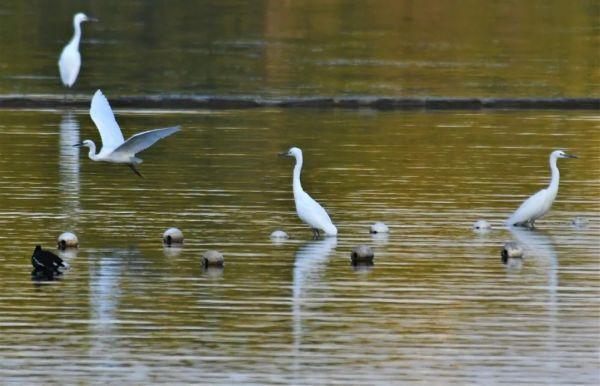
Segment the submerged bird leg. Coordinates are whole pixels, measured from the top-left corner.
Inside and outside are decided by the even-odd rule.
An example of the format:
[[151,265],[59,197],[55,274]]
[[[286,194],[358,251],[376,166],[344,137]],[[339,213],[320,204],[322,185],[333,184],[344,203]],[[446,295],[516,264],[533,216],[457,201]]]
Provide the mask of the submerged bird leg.
[[136,168],[134,164],[127,164],[132,170],[133,172],[139,176],[139,177],[144,178],[144,177]]
[[318,239],[320,235],[319,230],[315,228],[311,228],[313,235],[313,239]]

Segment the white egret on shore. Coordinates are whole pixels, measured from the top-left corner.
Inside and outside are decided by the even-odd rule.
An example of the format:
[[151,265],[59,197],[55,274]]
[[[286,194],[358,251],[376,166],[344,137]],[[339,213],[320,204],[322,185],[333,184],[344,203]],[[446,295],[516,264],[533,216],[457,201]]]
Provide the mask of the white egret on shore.
[[304,191],[301,185],[300,177],[303,161],[302,151],[296,147],[291,147],[288,151],[280,153],[280,155],[295,158],[296,162],[293,173],[293,191],[296,209],[298,215],[301,220],[310,226],[315,237],[319,237],[319,230],[323,230],[326,235],[333,236],[337,235],[337,229],[331,220],[324,208]]
[[556,150],[551,153],[549,160],[552,174],[551,181],[548,187],[539,191],[524,201],[521,205],[510,217],[507,221],[507,225],[512,226],[523,226],[534,227],[535,221],[545,215],[550,209],[558,193],[560,175],[557,163],[557,158],[579,158],[576,156],[570,155],[561,150]]
[[100,90],[97,90],[92,99],[90,111],[90,115],[96,126],[100,134],[102,141],[102,150],[96,155],[96,146],[94,142],[90,140],[86,140],[73,146],[84,146],[89,148],[89,158],[95,161],[100,161],[124,164],[128,165],[138,176],[143,177],[140,172],[136,169],[135,165],[143,162],[142,159],[135,157],[136,153],[140,152],[151,146],[160,139],[168,136],[180,130],[180,126],[151,130],[136,134],[125,141],[120,128],[115,118],[111,108],[106,98]]
[[79,52],[79,45],[81,37],[81,23],[87,21],[97,21],[96,19],[90,18],[81,12],[74,15],[73,20],[74,34],[71,40],[63,49],[58,62],[59,70],[62,82],[65,86],[70,87],[76,82],[81,65],[81,56]]

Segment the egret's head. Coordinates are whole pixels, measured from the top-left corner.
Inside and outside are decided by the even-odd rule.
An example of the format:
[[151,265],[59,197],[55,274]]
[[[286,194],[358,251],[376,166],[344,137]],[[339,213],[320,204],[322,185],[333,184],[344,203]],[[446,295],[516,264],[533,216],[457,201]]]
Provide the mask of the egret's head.
[[90,140],[84,140],[84,141],[74,145],[72,146],[77,147],[87,147],[92,148],[90,147],[95,147],[95,144]]
[[78,12],[80,13],[75,14],[74,18],[74,22],[75,24],[79,24],[83,22],[90,21],[97,21],[97,19],[91,18],[84,14],[85,13]]
[[302,156],[302,150],[296,147],[291,147],[289,150],[279,153],[279,155],[289,157],[293,157],[298,158]]
[[574,155],[568,154],[562,150],[557,150],[553,152],[552,152],[551,156],[557,158],[578,158],[578,157]]

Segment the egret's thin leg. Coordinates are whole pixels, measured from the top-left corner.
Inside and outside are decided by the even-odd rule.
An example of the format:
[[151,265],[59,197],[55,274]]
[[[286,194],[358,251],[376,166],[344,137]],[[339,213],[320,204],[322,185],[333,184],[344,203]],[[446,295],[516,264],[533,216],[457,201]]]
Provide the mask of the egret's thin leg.
[[134,172],[136,174],[140,177],[143,178],[145,178],[136,168],[134,164],[127,164]]

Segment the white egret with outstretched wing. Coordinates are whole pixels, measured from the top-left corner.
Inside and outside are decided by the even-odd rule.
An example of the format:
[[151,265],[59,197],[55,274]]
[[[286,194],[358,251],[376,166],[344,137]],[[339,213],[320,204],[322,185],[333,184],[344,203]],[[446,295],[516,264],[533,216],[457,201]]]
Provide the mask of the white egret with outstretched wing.
[[100,134],[102,141],[102,148],[96,155],[96,146],[94,142],[90,140],[86,140],[74,146],[84,146],[89,148],[89,158],[95,161],[102,161],[106,162],[126,164],[137,174],[142,177],[141,173],[134,166],[143,162],[136,154],[150,147],[160,139],[164,138],[180,130],[180,126],[171,127],[147,131],[136,134],[125,141],[123,135],[110,106],[108,101],[101,91],[97,90],[92,99],[90,111],[90,115],[96,126]]

